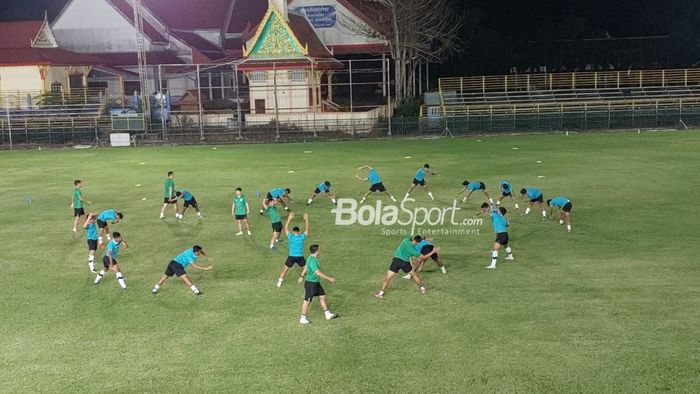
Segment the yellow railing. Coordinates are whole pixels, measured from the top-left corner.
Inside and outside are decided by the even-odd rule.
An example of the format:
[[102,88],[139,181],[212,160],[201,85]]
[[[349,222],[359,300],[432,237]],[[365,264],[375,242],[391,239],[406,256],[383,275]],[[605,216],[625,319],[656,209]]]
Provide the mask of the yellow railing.
[[[700,108],[700,97],[682,98],[644,99],[635,100],[583,101],[538,102],[487,104],[477,104],[441,107],[439,112],[440,116],[457,117],[481,115],[497,115],[527,113],[567,113],[578,112],[585,113],[590,112],[655,110],[675,108]],[[422,106],[420,117],[428,117],[428,106]]]
[[488,76],[449,77],[439,79],[439,86],[440,92],[453,92],[458,95],[471,94],[483,94],[496,92],[546,91],[588,89],[631,88],[687,86],[700,86],[700,69],[672,69],[670,70],[643,70],[552,73]]

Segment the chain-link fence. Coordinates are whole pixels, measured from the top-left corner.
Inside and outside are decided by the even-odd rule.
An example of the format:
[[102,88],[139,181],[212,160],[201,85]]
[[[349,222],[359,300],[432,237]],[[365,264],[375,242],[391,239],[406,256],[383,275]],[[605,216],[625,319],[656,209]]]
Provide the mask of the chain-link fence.
[[[129,133],[134,144],[161,144],[233,143],[341,140],[406,137],[427,137],[473,135],[504,133],[525,133],[575,131],[602,131],[619,129],[690,128],[700,127],[700,108],[655,109],[545,113],[483,114],[461,117],[437,118],[401,117],[375,117],[364,119],[307,120],[299,119],[289,122],[274,122],[258,125],[247,125],[225,120],[215,123],[209,122],[201,127],[194,119],[182,127],[169,129],[165,139],[160,129],[150,130]],[[45,128],[23,128],[21,124],[13,123],[11,130],[6,119],[0,119],[0,146],[4,147],[28,145],[92,145],[109,142],[110,130],[93,124],[79,125],[55,121],[50,127],[47,123]]]

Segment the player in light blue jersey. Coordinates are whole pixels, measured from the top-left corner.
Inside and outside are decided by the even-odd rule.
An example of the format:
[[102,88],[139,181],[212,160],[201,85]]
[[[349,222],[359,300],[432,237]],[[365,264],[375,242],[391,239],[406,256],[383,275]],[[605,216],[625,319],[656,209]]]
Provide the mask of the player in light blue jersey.
[[130,246],[122,238],[120,232],[114,232],[112,238],[106,248],[106,252],[103,258],[103,267],[95,278],[94,284],[97,285],[100,283],[107,271],[111,271],[115,272],[117,280],[121,288],[125,290],[127,289],[125,281],[117,260],[119,255],[120,249],[123,245],[126,250]]
[[404,198],[404,201],[409,198],[411,193],[416,187],[420,186],[426,189],[429,197],[433,200],[435,199],[433,195],[431,190],[426,186],[426,177],[430,175],[437,175],[432,171],[430,170],[430,166],[427,162],[424,166],[418,169],[415,175],[411,185]]
[[291,189],[287,188],[278,187],[273,189],[267,193],[266,197],[263,201],[263,205],[259,212],[262,217],[266,209],[265,200],[274,200],[278,203],[282,204],[285,211],[289,211],[289,208],[286,203],[285,200],[293,201],[291,197],[290,198]]
[[395,198],[386,188],[383,184],[379,175],[377,171],[374,167],[367,165],[356,168],[358,171],[366,169],[368,172],[366,177],[362,177],[356,173],[356,178],[362,181],[367,181],[371,184],[369,191],[361,198],[360,204],[364,203],[369,194],[376,192],[380,192],[390,197],[393,202],[398,202]]
[[330,181],[325,181],[319,184],[318,184],[316,188],[312,194],[309,198],[306,205],[310,205],[319,194],[323,193],[326,198],[330,199],[333,204],[337,204],[335,193],[331,190],[332,186]]
[[491,269],[495,269],[498,257],[499,250],[504,246],[507,254],[505,260],[514,260],[512,253],[512,250],[509,245],[509,236],[507,231],[509,226],[509,221],[505,216],[507,212],[506,207],[497,207],[484,202],[481,207],[482,209],[482,213],[489,213],[493,229],[496,234],[496,238],[493,245],[492,250],[491,264],[485,268]]
[[201,266],[195,263],[195,262],[200,255],[206,256],[206,254],[201,246],[197,245],[184,251],[170,261],[166,268],[165,272],[152,289],[152,294],[157,294],[160,288],[167,279],[175,275],[181,279],[184,284],[190,288],[195,295],[199,295],[203,294],[192,282],[188,277],[185,271],[185,267],[191,266],[199,270],[207,271],[212,269],[212,266]]
[[466,202],[474,191],[482,191],[488,199],[489,203],[493,204],[493,200],[487,190],[484,182],[478,182],[465,180],[462,184],[463,188],[457,193],[457,197],[463,193],[467,193],[461,202]]
[[554,208],[558,208],[560,211],[560,215],[559,224],[562,225],[566,222],[566,231],[570,233],[572,228],[571,221],[572,202],[568,198],[560,196],[547,200],[547,204],[550,208],[550,216],[552,216]]
[[98,229],[96,223],[97,213],[89,213],[87,216],[83,227],[85,232],[87,241],[89,254],[88,259],[89,268],[91,273],[98,273],[95,269],[94,263],[96,251],[98,246],[98,238],[99,240]]
[[110,239],[110,230],[109,226],[110,222],[113,224],[118,223],[124,216],[122,212],[118,212],[114,209],[102,211],[97,217],[96,222],[99,229],[99,236],[98,240],[100,245],[103,245],[103,237],[104,235],[109,242]]
[[176,218],[180,221],[182,221],[184,217],[184,214],[188,207],[191,207],[195,209],[198,219],[203,219],[200,209],[199,209],[197,201],[190,191],[186,189],[181,189],[175,193],[175,200],[181,199],[184,201],[183,206],[178,214],[176,212]]
[[296,264],[302,268],[306,266],[306,261],[303,255],[303,242],[307,239],[310,229],[309,216],[306,212],[303,215],[305,226],[305,230],[302,234],[299,227],[293,227],[291,231],[289,227],[291,222],[294,217],[294,213],[290,212],[284,228],[289,242],[289,254],[284,264],[281,272],[277,281],[277,287],[281,287],[285,277],[290,269]]
[[538,203],[542,213],[542,220],[546,220],[546,211],[544,205],[544,197],[542,192],[540,189],[532,187],[525,187],[520,190],[521,198],[521,202],[525,200],[526,196],[529,201],[528,206],[523,215],[528,215],[535,202]]
[[496,205],[500,205],[505,198],[510,198],[514,203],[515,209],[518,210],[519,208],[519,204],[515,199],[513,195],[513,184],[506,180],[501,180],[499,183],[499,187],[500,195],[497,201],[496,200]]

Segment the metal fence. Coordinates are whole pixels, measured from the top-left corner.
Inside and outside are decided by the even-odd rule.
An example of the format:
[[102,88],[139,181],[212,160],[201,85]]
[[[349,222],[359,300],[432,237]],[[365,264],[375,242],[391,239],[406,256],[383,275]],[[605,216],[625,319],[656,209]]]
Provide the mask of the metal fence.
[[[468,116],[428,118],[422,117],[381,117],[357,120],[297,121],[293,123],[276,123],[250,126],[227,123],[209,124],[201,128],[196,122],[170,129],[166,137],[158,130],[131,133],[134,144],[179,144],[258,143],[396,138],[406,137],[421,138],[508,133],[529,133],[579,131],[604,131],[621,129],[690,128],[700,127],[700,108],[640,108],[621,110],[588,110],[539,113],[481,113]],[[101,142],[107,144],[110,132],[93,126],[78,128],[63,124],[43,129],[8,128],[7,121],[0,119],[0,147],[9,148],[11,143],[15,146],[48,146],[97,145]]]

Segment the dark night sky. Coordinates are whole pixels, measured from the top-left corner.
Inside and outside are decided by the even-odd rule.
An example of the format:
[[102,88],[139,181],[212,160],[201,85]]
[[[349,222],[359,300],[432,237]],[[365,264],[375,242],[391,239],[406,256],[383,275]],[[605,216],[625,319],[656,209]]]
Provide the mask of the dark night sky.
[[[478,73],[504,73],[514,64],[523,70],[526,66],[545,64],[549,66],[573,68],[592,63],[616,63],[639,67],[659,66],[683,67],[700,61],[700,0],[595,0],[573,1],[551,0],[454,0],[455,9],[468,15],[462,35],[465,40],[464,50],[444,65],[441,70],[447,74]],[[0,0],[0,20],[27,19],[41,19],[46,8],[50,18],[56,15],[67,0]],[[592,42],[576,41],[563,44],[555,40],[602,38],[607,36],[614,39],[604,42]],[[658,36],[671,36],[660,40],[618,40],[623,37]]]

